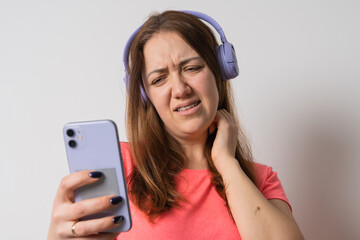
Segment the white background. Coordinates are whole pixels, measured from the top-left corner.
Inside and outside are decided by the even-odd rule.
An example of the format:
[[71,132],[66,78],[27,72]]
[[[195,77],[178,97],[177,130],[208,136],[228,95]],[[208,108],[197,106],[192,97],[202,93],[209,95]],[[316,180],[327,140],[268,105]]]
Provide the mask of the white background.
[[360,33],[360,1],[307,0],[207,1],[182,0],[178,2],[161,0],[147,1],[142,0],[124,1],[67,0],[55,1],[0,0],[0,239],[45,239],[55,192],[62,177],[69,174],[62,136],[62,126],[71,121],[102,119],[112,119],[118,124],[121,140],[127,141],[124,127],[125,93],[123,78],[122,52],[128,37],[146,18],[150,12],[171,9],[187,9],[201,11],[215,18],[220,24],[237,52],[241,74],[232,82],[235,92],[239,115],[251,140],[256,161],[270,165],[277,171],[292,205],[294,214],[306,238],[319,240],[346,239],[360,239],[360,189],[360,149],[360,93]]

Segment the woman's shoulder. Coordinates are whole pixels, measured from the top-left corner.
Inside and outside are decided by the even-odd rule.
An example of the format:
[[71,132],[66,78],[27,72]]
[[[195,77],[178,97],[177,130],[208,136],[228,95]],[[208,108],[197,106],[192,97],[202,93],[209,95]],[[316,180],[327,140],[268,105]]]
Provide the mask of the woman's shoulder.
[[130,154],[131,150],[130,149],[130,144],[127,142],[120,142],[121,151],[124,156],[124,154],[126,155]]
[[122,158],[125,174],[127,176],[130,174],[134,166],[134,162],[131,153],[130,144],[127,142],[120,142],[120,145]]
[[280,181],[277,176],[277,172],[273,170],[273,168],[272,167],[262,163],[254,162],[255,175],[257,180],[257,185],[260,190],[267,184],[269,180],[276,180]]
[[254,162],[255,172],[258,176],[259,174],[261,175],[265,174],[269,171],[272,171],[272,167],[268,165],[262,163]]

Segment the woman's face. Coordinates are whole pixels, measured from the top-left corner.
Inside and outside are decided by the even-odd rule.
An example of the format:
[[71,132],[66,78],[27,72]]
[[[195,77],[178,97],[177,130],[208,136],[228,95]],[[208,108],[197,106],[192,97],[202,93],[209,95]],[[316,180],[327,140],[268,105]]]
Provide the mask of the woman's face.
[[176,32],[160,32],[151,37],[144,47],[145,68],[143,75],[143,81],[147,95],[150,100],[156,109],[168,132],[178,140],[195,138],[207,135],[208,128],[216,115],[219,97],[214,75],[205,62],[194,49],[192,49]]

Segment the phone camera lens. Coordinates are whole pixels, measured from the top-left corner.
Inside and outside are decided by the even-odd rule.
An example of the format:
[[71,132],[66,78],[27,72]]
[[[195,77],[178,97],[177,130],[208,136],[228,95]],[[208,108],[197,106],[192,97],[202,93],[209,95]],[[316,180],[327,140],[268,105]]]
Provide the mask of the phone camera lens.
[[74,130],[70,129],[68,129],[67,132],[66,132],[69,137],[73,137],[75,134]]
[[68,144],[71,148],[75,148],[77,146],[77,142],[73,140],[70,140],[68,143]]

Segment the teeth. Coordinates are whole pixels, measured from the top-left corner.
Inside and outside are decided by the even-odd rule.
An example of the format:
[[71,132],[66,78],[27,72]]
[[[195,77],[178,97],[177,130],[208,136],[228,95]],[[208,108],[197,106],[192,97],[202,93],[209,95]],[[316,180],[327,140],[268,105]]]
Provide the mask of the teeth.
[[195,103],[185,107],[181,107],[176,110],[177,112],[181,112],[182,111],[187,110],[196,106],[200,103],[198,102],[196,103]]

